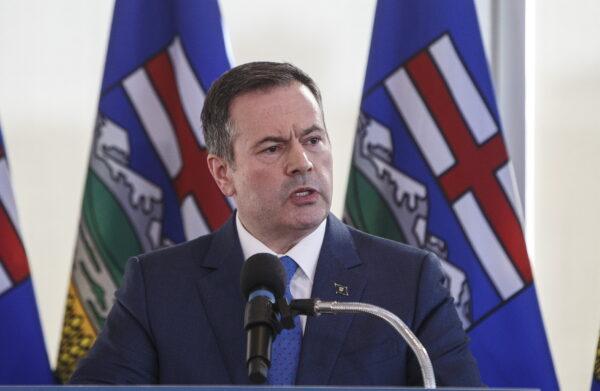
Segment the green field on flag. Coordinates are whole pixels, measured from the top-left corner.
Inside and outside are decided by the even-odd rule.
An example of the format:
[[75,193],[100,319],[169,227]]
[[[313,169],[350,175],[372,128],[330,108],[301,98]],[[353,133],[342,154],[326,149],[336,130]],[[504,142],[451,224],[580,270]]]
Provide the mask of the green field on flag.
[[388,207],[385,201],[362,173],[353,166],[349,175],[346,199],[346,210],[349,215],[353,225],[356,228],[374,235],[405,243],[406,239],[402,233],[391,211]]
[[83,206],[83,217],[97,248],[116,285],[121,286],[125,265],[128,258],[143,252],[140,242],[124,210],[113,195],[95,174],[92,170],[89,170],[86,183]]

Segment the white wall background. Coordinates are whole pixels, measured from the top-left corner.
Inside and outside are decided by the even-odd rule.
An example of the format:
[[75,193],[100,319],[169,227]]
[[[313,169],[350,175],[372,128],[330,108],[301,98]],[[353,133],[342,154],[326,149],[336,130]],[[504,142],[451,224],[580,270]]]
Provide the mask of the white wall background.
[[[503,122],[511,136],[508,143],[514,158],[521,191],[527,189],[530,249],[543,312],[561,385],[564,390],[588,390],[591,377],[594,351],[600,320],[600,264],[594,244],[598,235],[597,223],[600,219],[600,98],[600,53],[595,42],[600,35],[600,3],[593,0],[575,0],[567,6],[557,0],[544,0],[543,5],[528,1],[527,27],[532,29],[527,53],[520,38],[524,24],[522,1],[477,0],[496,86]],[[70,271],[75,235],[113,5],[111,0],[86,1],[70,0],[0,0],[0,120],[12,170],[13,185],[21,218],[22,233],[29,256],[48,349],[52,364],[56,361],[68,277]],[[222,12],[229,31],[236,64],[258,59],[292,61],[312,75],[323,90],[325,110],[334,145],[335,175],[334,212],[341,215],[352,141],[363,82],[374,11],[375,0],[331,1],[222,0]],[[535,116],[526,118],[530,144],[525,144],[523,112],[506,109],[522,99],[525,80],[528,86],[527,102]],[[524,81],[521,56],[526,53],[530,73]],[[523,156],[524,146],[528,149],[527,168]]]
[[535,227],[534,238],[534,265],[552,348],[564,390],[589,390],[590,379],[600,323],[600,257],[596,247],[600,230],[600,86],[600,53],[598,41],[600,34],[600,2],[593,0],[578,0],[567,4],[558,0],[539,0],[535,11],[535,46],[529,54],[534,57],[532,101],[535,120],[533,173]]

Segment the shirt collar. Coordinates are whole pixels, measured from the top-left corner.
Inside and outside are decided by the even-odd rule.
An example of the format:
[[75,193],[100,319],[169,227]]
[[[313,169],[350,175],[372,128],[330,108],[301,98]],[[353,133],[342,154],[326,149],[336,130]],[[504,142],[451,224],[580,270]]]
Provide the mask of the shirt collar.
[[315,230],[305,237],[285,254],[278,254],[269,248],[263,243],[252,235],[242,224],[238,213],[236,213],[236,226],[240,243],[245,260],[254,254],[266,252],[281,257],[286,255],[292,258],[299,266],[299,267],[310,280],[314,282],[314,277],[316,270],[317,262],[324,238],[327,219],[324,220]]

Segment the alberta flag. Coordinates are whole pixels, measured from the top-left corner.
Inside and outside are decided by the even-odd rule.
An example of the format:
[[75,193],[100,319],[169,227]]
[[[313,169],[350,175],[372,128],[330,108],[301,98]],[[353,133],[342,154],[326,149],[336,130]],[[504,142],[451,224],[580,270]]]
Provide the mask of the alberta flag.
[[473,2],[425,0],[413,1],[380,0],[377,5],[374,27],[346,201],[345,220],[360,229],[435,252],[442,260],[449,290],[454,298],[457,311],[471,339],[471,349],[478,362],[484,384],[496,387],[533,387],[551,391],[558,388],[538,304],[522,228],[522,219],[510,162],[503,137]]
[[62,382],[69,379],[79,358],[87,352],[98,334],[113,303],[114,292],[121,282],[127,259],[134,255],[206,234],[222,225],[231,213],[232,205],[220,192],[207,169],[205,144],[200,119],[205,93],[213,81],[229,68],[217,0],[128,0],[116,2],[115,7],[82,208],[57,367],[57,372]]
[[53,376],[50,368],[45,346],[26,254],[20,235],[16,207],[10,182],[9,167],[4,144],[0,133],[0,385],[37,384],[54,384]]

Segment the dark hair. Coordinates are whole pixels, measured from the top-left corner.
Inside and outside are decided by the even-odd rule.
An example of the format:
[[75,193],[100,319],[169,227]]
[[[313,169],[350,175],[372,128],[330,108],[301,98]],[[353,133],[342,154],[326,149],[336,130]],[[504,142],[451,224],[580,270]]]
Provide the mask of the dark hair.
[[230,104],[234,98],[244,93],[260,90],[267,90],[274,87],[289,85],[294,82],[299,82],[307,87],[313,94],[322,111],[322,101],[320,92],[315,82],[305,73],[294,65],[287,63],[263,62],[251,62],[233,68],[225,73],[212,84],[206,96],[201,116],[207,148],[209,152],[224,159],[228,162],[233,163],[234,159],[233,145],[234,131],[229,114]]

